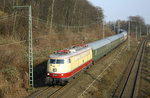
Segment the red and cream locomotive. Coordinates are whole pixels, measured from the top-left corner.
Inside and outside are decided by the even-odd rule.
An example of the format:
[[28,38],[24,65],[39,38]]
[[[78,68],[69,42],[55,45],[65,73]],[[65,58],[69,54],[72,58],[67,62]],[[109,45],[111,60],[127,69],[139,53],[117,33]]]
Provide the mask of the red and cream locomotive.
[[78,73],[83,69],[87,67],[88,67],[88,65],[92,64],[92,49],[86,45],[81,44],[83,45],[79,45],[72,47],[74,48],[63,50],[59,50],[50,55],[49,58],[47,65],[47,72],[46,83],[51,85],[59,83],[62,85],[66,84],[71,78],[76,77],[74,76],[78,74],[76,73]]

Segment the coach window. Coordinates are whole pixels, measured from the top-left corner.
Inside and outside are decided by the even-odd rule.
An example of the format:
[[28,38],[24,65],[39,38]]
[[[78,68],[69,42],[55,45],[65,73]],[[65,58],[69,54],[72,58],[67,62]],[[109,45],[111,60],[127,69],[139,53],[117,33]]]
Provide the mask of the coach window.
[[97,55],[97,50],[95,50],[95,55]]

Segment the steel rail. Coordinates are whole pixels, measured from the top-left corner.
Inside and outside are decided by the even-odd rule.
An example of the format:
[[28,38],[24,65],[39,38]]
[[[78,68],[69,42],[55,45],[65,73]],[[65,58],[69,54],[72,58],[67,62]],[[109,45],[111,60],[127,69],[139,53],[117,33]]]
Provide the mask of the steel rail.
[[140,54],[140,49],[142,48],[140,56],[140,60],[138,62],[138,67],[136,71],[136,75],[134,81],[131,94],[131,98],[133,98],[134,93],[136,85],[137,78],[138,76],[139,70],[141,63],[143,52],[146,40],[145,40],[140,44],[139,44],[136,54],[136,55],[132,64],[132,66],[130,70],[124,85],[120,95],[119,97],[122,98],[125,91],[125,89],[126,87],[131,74],[134,66],[135,66],[136,61],[138,57],[139,52]]
[[136,76],[134,81],[134,85],[133,85],[131,98],[133,98],[136,85],[137,79],[139,72],[140,68],[143,55],[145,45],[146,41],[145,39],[142,47],[142,51],[140,57],[139,63],[138,64],[138,68],[136,72]]

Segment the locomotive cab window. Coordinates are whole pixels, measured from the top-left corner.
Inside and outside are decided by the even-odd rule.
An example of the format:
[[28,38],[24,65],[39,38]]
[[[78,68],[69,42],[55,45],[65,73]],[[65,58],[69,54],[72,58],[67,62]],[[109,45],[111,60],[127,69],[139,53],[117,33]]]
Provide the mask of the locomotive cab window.
[[68,63],[71,63],[71,59],[68,59]]
[[53,64],[55,64],[56,60],[54,59],[50,59],[50,63]]
[[50,63],[53,64],[64,64],[64,60],[62,59],[50,59]]
[[56,64],[64,64],[64,60],[62,59],[57,59]]

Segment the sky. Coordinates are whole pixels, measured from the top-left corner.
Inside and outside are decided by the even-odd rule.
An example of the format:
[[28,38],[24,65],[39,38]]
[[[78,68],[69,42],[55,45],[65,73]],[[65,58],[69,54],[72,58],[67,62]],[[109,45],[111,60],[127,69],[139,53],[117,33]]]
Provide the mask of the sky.
[[138,15],[143,17],[145,21],[146,24],[150,24],[150,0],[87,0],[89,1],[95,6],[99,6],[103,9],[104,13],[105,19],[107,22],[110,21],[115,21],[119,19],[122,20],[128,20],[129,15],[130,16],[134,16]]

